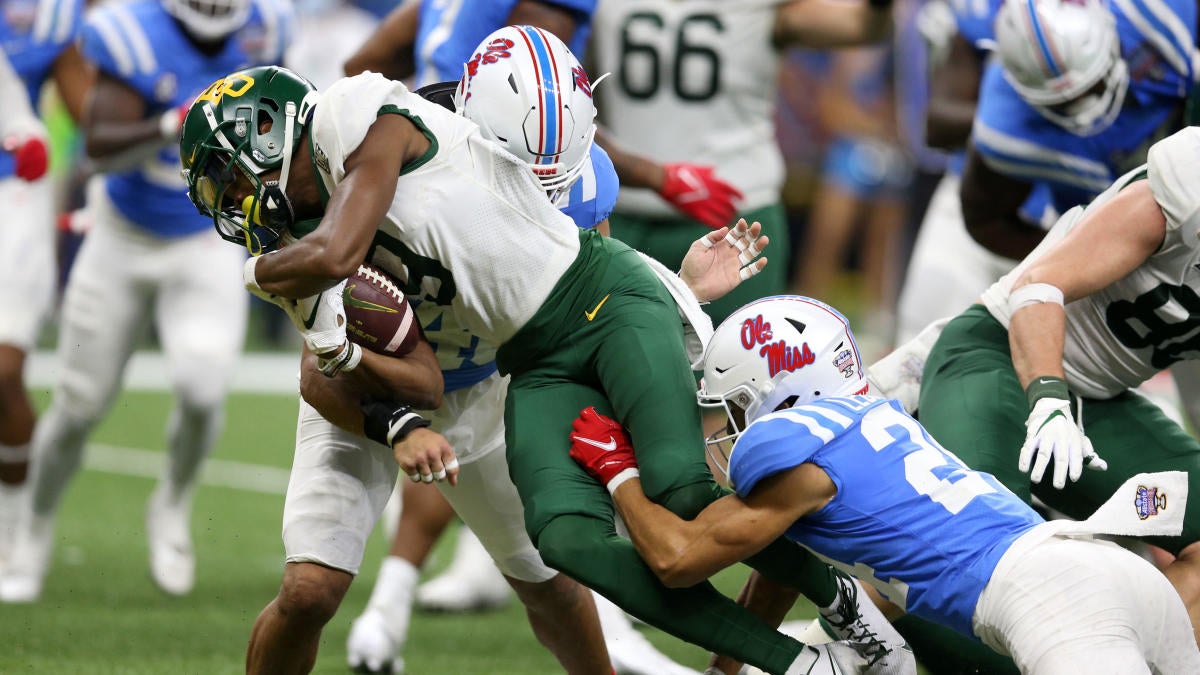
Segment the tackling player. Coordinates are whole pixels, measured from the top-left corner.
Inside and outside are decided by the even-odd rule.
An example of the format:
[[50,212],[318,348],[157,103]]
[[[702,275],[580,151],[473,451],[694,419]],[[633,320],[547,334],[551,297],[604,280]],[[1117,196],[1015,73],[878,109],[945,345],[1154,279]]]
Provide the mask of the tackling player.
[[[629,543],[615,536],[608,497],[567,458],[556,431],[566,433],[580,399],[595,399],[599,387],[647,445],[644,454],[657,498],[683,513],[694,513],[721,495],[700,453],[699,423],[676,298],[634,251],[593,231],[580,231],[550,204],[526,166],[477,133],[477,126],[409,92],[403,85],[368,73],[341,81],[322,94],[311,113],[294,92],[281,101],[290,119],[281,172],[256,163],[250,150],[262,151],[259,135],[286,121],[272,115],[270,124],[238,125],[235,111],[248,100],[222,96],[196,102],[187,119],[181,150],[195,203],[213,217],[223,236],[242,243],[306,218],[321,218],[316,229],[273,254],[250,260],[243,275],[248,289],[281,297],[308,297],[338,283],[366,257],[404,281],[406,293],[449,308],[468,330],[497,348],[498,370],[512,375],[504,413],[509,472],[525,506],[525,527],[544,560],[617,601],[625,609],[684,638],[782,674],[803,655],[800,643],[771,630],[709,586],[667,591],[649,574]],[[838,586],[831,570],[782,541],[751,561],[787,583],[814,590],[836,605]],[[232,73],[211,90],[263,97],[274,77],[295,78],[283,70]],[[416,454],[397,457],[409,475],[455,476],[443,448],[411,448]],[[343,340],[330,340],[318,356],[341,367],[354,366],[354,355]],[[717,297],[750,273],[746,269],[714,278],[718,292],[695,291],[698,297]],[[716,609],[729,610],[718,627],[705,620]],[[555,148],[587,127],[575,122],[570,136],[554,137]],[[240,127],[247,130],[246,140],[230,141]],[[884,655],[889,647],[873,640],[871,648]],[[681,602],[697,611],[678,613]],[[746,262],[758,253],[752,243]]]
[[200,466],[220,430],[225,391],[243,341],[247,297],[217,269],[234,273],[244,256],[214,241],[206,220],[194,213],[178,174],[177,142],[183,117],[196,94],[214,78],[244,64],[278,62],[289,37],[291,10],[279,0],[139,0],[102,6],[87,16],[80,44],[83,55],[99,70],[83,125],[87,154],[107,171],[89,184],[88,207],[95,223],[77,257],[65,292],[59,338],[60,372],[52,403],[34,435],[32,512],[21,522],[11,562],[0,581],[0,602],[33,601],[39,596],[52,554],[55,511],[80,462],[85,440],[115,399],[124,367],[152,315],[169,365],[175,404],[168,425],[166,469],[146,508],[151,578],[168,594],[186,595],[194,584],[194,560],[189,525],[190,507]]
[[[948,626],[1013,657],[1023,673],[1200,673],[1200,658],[1182,602],[1161,574],[1138,556],[1111,543],[1090,539],[1091,532],[1179,531],[1183,515],[1170,509],[1170,499],[1185,499],[1187,477],[1180,472],[1135,475],[1088,523],[1046,522],[990,475],[972,470],[938,444],[894,401],[868,396],[866,376],[853,360],[857,347],[845,318],[825,304],[798,296],[783,296],[750,303],[719,325],[704,357],[704,378],[697,400],[726,411],[728,428],[709,437],[710,451],[727,472],[737,494],[716,501],[689,522],[649,500],[643,493],[634,448],[619,424],[588,407],[573,425],[571,456],[608,488],[646,564],[670,587],[693,586],[784,535],[862,580],[907,611]],[[857,672],[858,654],[836,642],[819,655],[826,673]]]

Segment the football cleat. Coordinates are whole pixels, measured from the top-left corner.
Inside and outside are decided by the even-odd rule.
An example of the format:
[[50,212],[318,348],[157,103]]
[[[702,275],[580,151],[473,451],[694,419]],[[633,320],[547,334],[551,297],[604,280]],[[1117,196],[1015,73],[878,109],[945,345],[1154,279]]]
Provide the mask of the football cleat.
[[416,604],[421,610],[451,612],[480,611],[498,608],[507,604],[512,598],[512,591],[482,544],[470,529],[462,525],[459,530],[458,543],[454,560],[442,574],[419,586],[416,592]]
[[385,616],[378,610],[368,607],[363,614],[353,621],[347,643],[347,658],[349,667],[356,673],[389,673],[393,675],[403,674],[405,667],[404,660],[399,654],[404,639],[395,638],[389,628]]
[[841,573],[835,573],[839,590],[837,604],[832,608],[818,610],[828,631],[841,640],[848,642],[867,661],[867,668],[861,672],[871,675],[916,675],[916,658],[904,639],[871,601],[859,581]]
[[151,496],[146,509],[146,530],[149,547],[151,576],[156,585],[166,593],[179,596],[188,594],[194,586],[195,564],[189,529],[190,509],[190,500],[173,500],[168,497],[164,487],[160,485]]
[[41,593],[45,577],[48,571],[54,540],[54,517],[50,515],[28,515],[28,521],[18,526],[12,551],[8,563],[0,580],[0,603],[29,603],[37,601]]
[[678,664],[656,649],[643,634],[635,628],[624,611],[598,593],[592,592],[603,633],[607,650],[615,672],[621,675],[699,675],[697,671]]

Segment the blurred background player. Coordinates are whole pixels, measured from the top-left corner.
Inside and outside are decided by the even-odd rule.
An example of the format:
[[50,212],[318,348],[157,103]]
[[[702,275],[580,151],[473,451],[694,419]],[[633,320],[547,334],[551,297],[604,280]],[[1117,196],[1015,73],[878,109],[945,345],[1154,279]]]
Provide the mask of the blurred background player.
[[47,134],[36,112],[44,83],[52,79],[75,120],[79,117],[90,75],[73,43],[82,20],[83,0],[57,2],[7,2],[0,16],[2,106],[0,110],[0,200],[6,211],[5,225],[0,228],[0,357],[0,570],[8,557],[26,477],[35,415],[24,385],[25,356],[35,345],[42,323],[53,309],[57,277],[55,273],[53,185],[45,175],[48,159]]
[[88,154],[105,173],[89,184],[88,205],[94,224],[74,265],[65,294],[59,343],[60,374],[51,406],[38,426],[33,445],[32,508],[21,521],[11,561],[0,581],[0,602],[29,602],[38,599],[53,549],[55,511],[66,487],[79,466],[85,440],[114,399],[131,352],[152,315],[170,369],[175,405],[167,425],[168,462],[145,511],[152,580],[167,594],[187,594],[194,584],[194,559],[189,526],[190,508],[199,467],[221,429],[223,397],[244,338],[246,297],[235,280],[243,255],[214,238],[210,221],[195,212],[179,174],[178,136],[182,118],[194,97],[211,82],[248,63],[269,63],[281,60],[291,27],[290,6],[278,0],[138,0],[102,6],[88,15],[81,39],[82,53],[99,71],[82,124]]
[[803,242],[798,243],[792,286],[809,297],[828,298],[837,281],[836,275],[844,269],[853,241],[858,241],[863,286],[852,305],[857,306],[863,327],[859,342],[868,361],[891,349],[895,297],[893,292],[899,280],[908,207],[907,194],[912,178],[912,166],[898,141],[896,104],[892,89],[894,56],[891,45],[830,52],[825,86],[818,91],[818,107],[823,127],[833,136],[826,150],[823,169]]

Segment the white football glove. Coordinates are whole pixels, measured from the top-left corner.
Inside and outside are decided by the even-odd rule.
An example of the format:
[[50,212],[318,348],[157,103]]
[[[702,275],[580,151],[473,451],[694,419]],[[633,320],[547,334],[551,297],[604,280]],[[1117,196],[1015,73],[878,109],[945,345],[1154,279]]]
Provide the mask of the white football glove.
[[353,370],[361,360],[361,348],[348,340],[346,332],[346,318],[342,296],[345,280],[321,293],[301,300],[284,300],[284,309],[302,336],[309,350],[317,356],[319,369],[329,378],[340,372]]
[[1051,396],[1046,396],[1036,400],[1026,422],[1027,435],[1019,456],[1019,471],[1027,472],[1032,468],[1030,478],[1035,483],[1040,483],[1050,459],[1054,458],[1053,487],[1060,489],[1065,487],[1068,475],[1071,481],[1079,480],[1084,465],[1097,470],[1106,470],[1107,464],[1095,452],[1090,441],[1076,422],[1072,419],[1069,400]]

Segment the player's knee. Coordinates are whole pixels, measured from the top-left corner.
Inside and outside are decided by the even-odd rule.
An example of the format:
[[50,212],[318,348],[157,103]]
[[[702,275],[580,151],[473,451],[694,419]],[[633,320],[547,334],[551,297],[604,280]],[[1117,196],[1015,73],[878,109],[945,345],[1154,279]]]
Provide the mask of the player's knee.
[[174,389],[177,400],[185,414],[200,415],[211,414],[220,408],[224,399],[226,391],[226,383],[223,377],[206,377],[199,373],[191,373],[190,376],[177,378]]
[[554,518],[534,539],[541,557],[545,564],[554,569],[559,570],[585,582],[585,571],[592,562],[597,559],[598,547],[603,547],[606,536],[600,519],[574,515],[568,515]]
[[555,577],[559,574],[547,565],[537,551],[531,547],[529,550],[520,552],[495,561],[498,568],[504,576],[525,583],[539,584]]
[[[286,573],[277,598],[276,605],[279,612],[290,622],[312,626],[322,626],[334,616],[349,584],[349,574],[311,564],[306,564],[295,570],[291,569]],[[344,575],[347,579],[339,579],[334,575]]]
[[714,501],[722,496],[722,492],[719,486],[714,482],[696,483],[672,489],[659,495],[647,495],[653,500],[657,502],[681,518],[688,520],[695,518],[702,510]]

